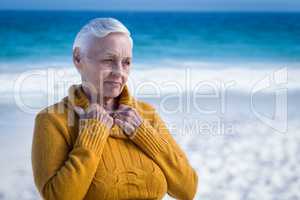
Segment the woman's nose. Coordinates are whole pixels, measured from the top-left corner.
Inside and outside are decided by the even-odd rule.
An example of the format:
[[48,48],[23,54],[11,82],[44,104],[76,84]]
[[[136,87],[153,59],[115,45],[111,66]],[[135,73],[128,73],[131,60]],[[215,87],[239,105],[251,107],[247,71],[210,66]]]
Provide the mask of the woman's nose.
[[115,64],[112,69],[112,74],[121,76],[123,73],[122,63],[120,62],[119,62]]

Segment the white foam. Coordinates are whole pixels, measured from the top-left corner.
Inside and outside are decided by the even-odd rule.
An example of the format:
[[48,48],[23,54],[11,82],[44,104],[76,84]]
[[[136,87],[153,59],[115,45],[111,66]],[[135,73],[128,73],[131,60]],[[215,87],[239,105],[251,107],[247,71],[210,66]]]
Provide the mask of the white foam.
[[[132,90],[140,88],[139,92],[151,92],[159,90],[162,93],[194,91],[197,87],[201,90],[215,87],[218,88],[225,87],[229,89],[249,93],[254,86],[268,76],[273,76],[280,69],[287,69],[288,77],[288,82],[286,86],[290,89],[300,89],[300,83],[299,79],[300,75],[300,69],[293,66],[293,64],[288,65],[278,64],[269,64],[267,68],[264,64],[256,63],[233,64],[223,63],[186,62],[180,63],[167,61],[162,61],[161,63],[143,64],[136,63],[134,66],[128,82]],[[0,95],[11,94],[15,92],[15,88],[22,88],[22,93],[54,93],[56,89],[66,90],[69,85],[80,82],[80,77],[74,67],[69,63],[41,63],[40,68],[34,67],[35,69],[12,73],[4,73],[0,74]]]

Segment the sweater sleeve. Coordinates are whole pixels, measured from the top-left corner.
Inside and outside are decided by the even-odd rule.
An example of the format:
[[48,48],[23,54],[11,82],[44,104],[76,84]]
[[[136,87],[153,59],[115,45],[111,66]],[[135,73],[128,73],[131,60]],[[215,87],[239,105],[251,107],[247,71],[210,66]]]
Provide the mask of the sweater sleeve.
[[186,156],[169,132],[165,124],[156,112],[154,115],[154,124],[153,126],[145,119],[130,139],[138,146],[149,156],[158,164],[164,173],[168,184],[168,194],[173,197],[177,199],[186,200],[191,200],[194,198],[197,188],[198,181],[198,177],[195,170],[191,167]]
[[106,141],[109,134],[108,129],[105,125],[94,119],[80,120],[79,130],[79,134],[73,147],[70,149],[63,134],[63,129],[53,115],[48,113],[44,114],[39,114],[36,116],[35,123],[32,147],[32,165],[35,184],[44,200],[60,200],[69,199],[76,200],[83,199],[88,190],[96,171]]

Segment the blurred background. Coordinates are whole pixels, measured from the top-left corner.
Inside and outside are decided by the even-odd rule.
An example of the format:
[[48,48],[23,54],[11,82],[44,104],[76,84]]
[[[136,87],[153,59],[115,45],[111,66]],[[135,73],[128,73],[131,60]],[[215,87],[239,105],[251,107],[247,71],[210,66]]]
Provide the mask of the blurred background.
[[[133,95],[154,105],[168,125],[174,137],[187,154],[192,166],[198,171],[199,185],[195,199],[217,200],[262,199],[295,200],[300,198],[300,34],[300,0],[229,0],[143,1],[133,0],[100,2],[95,0],[45,1],[29,0],[25,2],[14,0],[1,0],[0,5],[0,159],[0,199],[40,199],[33,182],[31,167],[31,145],[35,113],[43,108],[60,100],[65,96],[70,85],[80,82],[80,78],[72,63],[72,43],[79,29],[91,19],[98,17],[113,17],[121,21],[130,30],[134,41],[133,66],[128,84]],[[164,199],[173,199],[167,195]]]

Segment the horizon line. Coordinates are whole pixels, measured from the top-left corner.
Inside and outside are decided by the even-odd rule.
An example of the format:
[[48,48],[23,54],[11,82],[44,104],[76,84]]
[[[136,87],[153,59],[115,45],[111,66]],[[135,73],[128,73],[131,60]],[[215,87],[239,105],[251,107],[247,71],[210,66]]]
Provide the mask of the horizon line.
[[224,13],[228,12],[245,13],[294,13],[300,13],[300,10],[245,10],[238,10],[234,9],[222,10],[214,9],[216,10],[178,10],[172,9],[174,10],[169,9],[153,10],[141,9],[137,10],[127,9],[19,9],[7,8],[1,9],[0,7],[0,11],[56,11],[61,12],[65,11],[70,12],[190,12],[199,13],[204,12],[202,13],[209,12],[217,12]]

